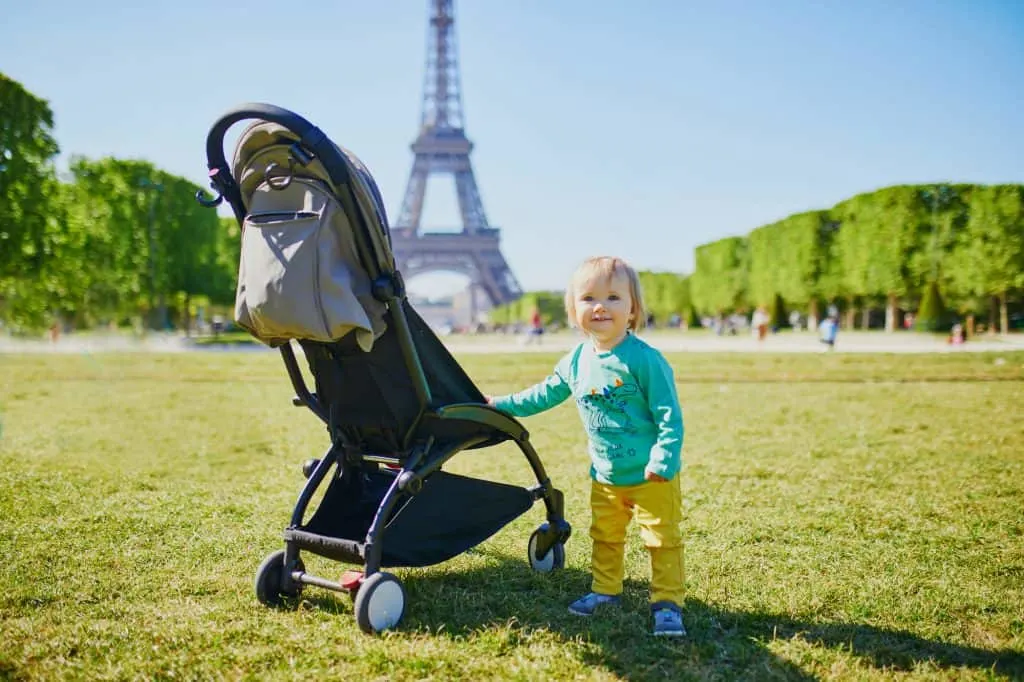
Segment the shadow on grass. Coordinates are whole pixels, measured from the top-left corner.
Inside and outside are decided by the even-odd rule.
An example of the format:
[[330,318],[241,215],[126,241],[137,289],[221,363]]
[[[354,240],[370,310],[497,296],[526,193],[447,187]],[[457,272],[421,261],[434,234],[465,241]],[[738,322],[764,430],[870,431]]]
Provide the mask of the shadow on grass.
[[[484,551],[477,553],[488,561],[488,566],[440,575],[415,569],[399,572],[408,596],[406,615],[400,630],[419,630],[457,641],[497,628],[504,630],[505,646],[528,646],[532,635],[543,631],[564,641],[584,664],[607,670],[627,680],[738,679],[778,679],[809,680],[817,678],[776,655],[766,646],[774,640],[800,640],[821,648],[843,650],[870,666],[902,672],[924,663],[946,670],[961,667],[990,670],[1015,678],[1024,677],[1024,654],[1013,650],[990,650],[926,639],[909,632],[883,629],[864,624],[806,621],[772,613],[727,611],[697,600],[688,600],[683,614],[688,636],[679,640],[652,637],[646,585],[627,580],[622,607],[590,619],[569,615],[566,604],[589,589],[590,574],[573,568],[547,574],[535,573],[522,561]],[[307,591],[303,597],[329,612],[352,613],[348,599]]]

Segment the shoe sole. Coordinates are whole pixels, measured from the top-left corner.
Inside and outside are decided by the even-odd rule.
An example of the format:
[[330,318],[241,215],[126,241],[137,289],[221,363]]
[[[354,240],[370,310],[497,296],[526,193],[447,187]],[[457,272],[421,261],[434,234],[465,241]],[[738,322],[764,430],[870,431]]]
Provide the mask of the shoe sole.
[[686,631],[673,631],[671,632],[653,632],[654,636],[661,637],[686,637]]

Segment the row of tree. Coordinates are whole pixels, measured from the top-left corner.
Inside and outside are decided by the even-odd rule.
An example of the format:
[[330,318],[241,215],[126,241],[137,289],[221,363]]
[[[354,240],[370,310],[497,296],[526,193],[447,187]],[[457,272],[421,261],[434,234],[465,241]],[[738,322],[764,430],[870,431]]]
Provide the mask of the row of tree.
[[873,309],[884,309],[886,330],[895,328],[898,309],[920,310],[919,321],[929,329],[948,322],[948,311],[966,318],[989,311],[1003,330],[1007,329],[1010,300],[1020,300],[1024,289],[1024,185],[949,185],[894,186],[848,199],[827,210],[802,213],[756,229],[745,237],[732,237],[697,247],[695,271],[690,280],[693,305],[702,313],[715,314],[771,305],[781,298],[789,307],[806,310],[809,318],[819,318],[822,303],[836,303],[846,310],[848,326],[853,326],[858,309],[865,321]]
[[53,161],[60,150],[52,135],[53,115],[47,103],[0,73],[0,322],[12,329],[36,329],[61,321],[81,327],[141,320],[153,327],[188,326],[197,305],[208,303],[228,304],[232,301],[239,248],[237,224],[195,203],[196,184],[138,160],[72,158],[67,177],[59,178]]
[[[846,327],[856,327],[858,312],[861,326],[867,327],[874,311],[884,311],[884,328],[895,330],[899,310],[916,311],[918,328],[935,329],[949,325],[955,316],[967,319],[972,326],[974,315],[988,313],[990,328],[1008,329],[1010,304],[1024,302],[1024,185],[945,185],[893,186],[853,197],[827,210],[800,213],[758,228],[744,237],[728,237],[696,248],[694,274],[640,272],[647,305],[658,321],[677,313],[687,323],[700,316],[718,316],[747,312],[762,305],[771,315],[773,325],[785,326],[787,311],[798,310],[813,326],[827,307],[844,310]],[[494,312],[498,321],[529,319],[532,309],[539,308],[545,320],[562,320],[560,293],[533,293]]]

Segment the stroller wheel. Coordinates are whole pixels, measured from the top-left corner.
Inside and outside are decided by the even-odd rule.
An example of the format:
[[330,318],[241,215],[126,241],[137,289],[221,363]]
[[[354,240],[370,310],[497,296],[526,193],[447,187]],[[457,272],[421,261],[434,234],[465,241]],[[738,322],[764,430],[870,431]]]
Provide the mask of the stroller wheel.
[[528,558],[532,569],[538,572],[546,573],[558,569],[564,568],[565,560],[565,553],[563,542],[558,542],[552,546],[550,550],[541,558],[537,558],[536,554],[536,550],[541,531],[537,530],[531,535],[528,545]]
[[385,572],[378,572],[369,576],[363,581],[356,594],[354,609],[358,626],[366,633],[378,633],[397,626],[404,614],[406,596],[400,581],[392,574]]
[[[295,582],[290,589],[285,590],[283,586],[285,575],[285,550],[279,550],[269,555],[262,563],[256,572],[255,585],[256,595],[259,601],[268,606],[279,606],[285,597],[295,598],[301,594],[303,585]],[[303,562],[299,558],[294,569],[301,571],[305,570]]]

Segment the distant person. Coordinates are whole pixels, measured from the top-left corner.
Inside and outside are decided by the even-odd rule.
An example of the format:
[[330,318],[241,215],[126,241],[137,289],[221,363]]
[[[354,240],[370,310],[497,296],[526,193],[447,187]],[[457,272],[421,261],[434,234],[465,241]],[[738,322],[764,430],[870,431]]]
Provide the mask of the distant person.
[[800,331],[802,326],[801,321],[801,313],[797,310],[792,310],[789,316],[789,320],[791,328],[795,331]]
[[534,308],[531,316],[530,325],[527,331],[527,334],[524,340],[524,344],[529,344],[533,343],[540,344],[544,333],[544,327],[542,318],[538,308]]
[[565,299],[568,320],[587,337],[559,361],[549,378],[518,393],[488,399],[488,403],[514,416],[525,417],[551,409],[572,396],[576,403],[589,443],[591,487],[592,591],[570,604],[569,612],[585,617],[619,604],[623,587],[624,553],[628,525],[635,513],[642,537],[650,554],[652,575],[650,600],[656,636],[685,636],[682,614],[684,587],[680,475],[683,421],[671,367],[660,352],[635,335],[647,319],[637,272],[620,258],[603,257],[586,260],[573,275]]
[[949,345],[962,345],[965,341],[965,336],[963,324],[957,323],[952,327],[948,341]]
[[751,318],[751,327],[758,341],[762,341],[766,338],[770,319],[766,310],[763,306],[759,306],[754,312]]
[[225,324],[223,315],[216,314],[211,317],[211,327],[216,340],[224,330]]
[[836,316],[830,315],[820,323],[819,327],[820,341],[827,346],[826,350],[834,350],[838,329],[838,320]]

